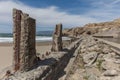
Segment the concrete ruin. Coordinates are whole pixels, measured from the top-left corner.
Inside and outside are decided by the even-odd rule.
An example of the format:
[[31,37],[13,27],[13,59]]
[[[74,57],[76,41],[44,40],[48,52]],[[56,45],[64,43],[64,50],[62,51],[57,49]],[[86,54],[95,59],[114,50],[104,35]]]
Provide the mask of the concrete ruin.
[[55,28],[55,30],[53,34],[53,39],[51,51],[55,52],[62,51],[62,24],[57,24]]
[[34,19],[28,16],[30,15],[27,14],[22,12],[21,10],[13,9],[13,24],[14,22],[13,31],[13,37],[14,41],[13,42],[14,46],[13,44],[14,51],[13,62],[14,70],[17,71],[26,71],[30,70],[35,63],[36,59],[37,59],[36,56],[35,38],[36,30],[36,23],[35,19]]

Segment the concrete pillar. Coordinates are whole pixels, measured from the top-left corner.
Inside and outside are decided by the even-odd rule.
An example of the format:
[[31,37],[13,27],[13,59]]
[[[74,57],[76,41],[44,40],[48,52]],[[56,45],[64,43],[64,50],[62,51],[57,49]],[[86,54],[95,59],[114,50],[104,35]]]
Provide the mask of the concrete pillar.
[[54,52],[58,51],[62,51],[62,24],[57,24],[55,28],[54,34],[53,35],[53,39],[51,51],[55,51]]
[[21,25],[22,23],[21,28],[21,42],[20,49],[20,53],[21,57],[20,55],[21,61],[20,59],[21,66],[20,70],[23,71],[27,71],[35,64],[36,56],[35,40],[36,29],[35,24],[35,19],[31,18],[26,14],[23,14],[22,16],[22,20]]
[[[19,64],[16,64],[19,66],[16,70],[16,66],[15,64],[13,64],[14,66],[14,70],[16,71],[20,70],[18,71],[27,71],[31,69],[33,65],[34,67],[35,63],[35,62],[37,58],[36,55],[36,50],[35,45],[36,41],[35,43],[36,29],[36,24],[35,19],[29,17],[29,15],[24,13],[21,13],[20,18],[21,16],[19,24],[20,31],[18,31],[18,27],[15,25],[14,25],[14,29],[15,33],[13,33],[13,37],[15,38],[14,41],[14,47],[18,48],[16,49],[14,49],[14,61],[12,61]],[[12,11],[16,11],[16,12],[20,10],[15,10],[15,9]],[[14,20],[14,24],[16,24],[18,25],[15,21]],[[15,13],[13,13],[13,15],[18,15]],[[16,37],[15,34],[18,34]],[[16,52],[19,51],[18,53]]]
[[14,70],[17,71],[20,67],[20,57],[19,59],[20,53],[20,41],[21,33],[20,35],[21,29],[21,17],[22,11],[20,10],[13,9],[13,27],[14,25],[13,30],[13,42],[14,46],[13,44],[14,53],[13,56],[14,54],[13,58],[13,62]]

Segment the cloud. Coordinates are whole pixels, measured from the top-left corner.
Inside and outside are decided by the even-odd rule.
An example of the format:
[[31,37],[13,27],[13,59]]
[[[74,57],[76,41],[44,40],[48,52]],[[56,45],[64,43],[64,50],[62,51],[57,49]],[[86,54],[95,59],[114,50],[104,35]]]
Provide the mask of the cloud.
[[36,19],[38,28],[40,26],[51,27],[53,26],[54,28],[55,24],[59,23],[63,23],[64,26],[68,27],[80,25],[87,23],[97,21],[93,18],[84,16],[85,15],[76,15],[70,14],[66,12],[59,11],[59,7],[53,6],[52,6],[45,8],[37,8],[26,5],[16,0],[17,1],[9,0],[5,1],[1,0],[3,1],[0,0],[0,24],[4,25],[6,24],[8,25],[9,23],[11,27],[12,25],[12,9],[15,8],[19,9],[26,13],[31,14],[29,15]]
[[[83,25],[87,23],[100,22],[105,21],[112,20],[116,18],[119,18],[120,10],[119,11],[120,0],[102,0],[98,1],[94,0],[89,0],[92,2],[90,3],[92,8],[87,8],[90,10],[86,12],[83,13],[85,14],[71,14],[67,12],[58,10],[60,9],[60,8],[56,6],[51,6],[44,8],[38,8],[30,6],[24,4],[18,0],[0,0],[0,28],[1,26],[2,25],[2,29],[3,28],[3,24],[4,25],[6,29],[7,26],[9,26],[8,29],[9,27],[11,32],[12,30],[12,9],[15,8],[19,9],[26,13],[31,14],[29,15],[36,19],[37,23],[37,28],[38,26],[40,30],[40,27],[54,27],[56,23],[61,23],[66,27],[70,27]],[[5,32],[9,30],[4,29]],[[1,28],[0,30],[0,31],[3,31]],[[79,12],[79,7],[78,10]]]
[[90,13],[86,15],[97,18],[99,21],[105,21],[112,20],[116,18],[120,18],[120,14],[119,16],[120,12],[119,8],[120,2],[120,0],[99,0],[101,1],[96,1],[90,4],[96,9],[91,10],[87,13]]

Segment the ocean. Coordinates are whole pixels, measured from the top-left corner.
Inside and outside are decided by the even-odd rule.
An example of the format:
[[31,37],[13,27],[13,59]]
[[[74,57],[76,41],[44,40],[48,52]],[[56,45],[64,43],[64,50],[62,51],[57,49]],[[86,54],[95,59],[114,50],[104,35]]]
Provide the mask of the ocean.
[[[52,37],[53,31],[40,31],[36,32],[36,40],[37,42],[48,41],[52,41]],[[0,42],[13,42],[13,34],[11,33],[0,33]]]
[[[36,42],[41,42],[48,41],[52,41],[52,37],[53,31],[40,31],[36,32]],[[11,33],[0,33],[0,42],[9,42],[9,43],[13,42],[13,34]],[[64,37],[63,36],[63,40],[68,40],[70,38]]]

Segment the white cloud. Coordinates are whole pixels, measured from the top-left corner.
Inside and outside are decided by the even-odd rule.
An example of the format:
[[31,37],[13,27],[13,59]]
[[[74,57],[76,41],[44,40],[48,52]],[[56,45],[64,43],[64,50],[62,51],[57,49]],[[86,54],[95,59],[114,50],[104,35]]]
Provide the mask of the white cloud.
[[58,7],[52,6],[45,8],[37,8],[26,5],[18,1],[8,0],[6,1],[0,1],[0,24],[11,24],[12,26],[12,9],[15,8],[19,9],[26,13],[30,14],[30,16],[31,16],[37,20],[37,25],[39,26],[43,26],[41,27],[46,26],[44,27],[49,26],[47,27],[51,26],[55,27],[53,26],[58,23],[63,23],[63,25],[67,27],[71,26],[75,26],[83,24],[90,22],[92,22],[97,21],[93,18],[84,16],[85,15],[73,15],[66,12],[62,12],[58,10]]
[[[2,24],[3,25],[6,26],[10,25],[11,27],[11,32],[12,30],[12,9],[15,8],[19,9],[26,13],[31,14],[29,15],[36,19],[37,23],[37,26],[40,27],[47,27],[51,26],[51,27],[53,26],[54,28],[55,24],[59,23],[63,23],[64,26],[69,27],[82,25],[87,23],[96,22],[111,20],[119,17],[120,16],[120,12],[119,7],[120,0],[99,0],[101,1],[90,0],[93,2],[91,3],[93,7],[96,7],[92,9],[88,12],[84,14],[77,15],[73,14],[70,14],[64,11],[59,11],[59,7],[53,6],[52,6],[45,8],[37,8],[26,5],[22,3],[17,0],[0,0],[0,28]],[[1,28],[0,31],[2,30]]]
[[95,7],[95,9],[94,9],[87,13],[90,13],[86,15],[91,16],[93,17],[93,16],[99,20],[100,21],[107,21],[112,20],[116,18],[120,18],[120,9],[119,11],[120,0],[99,0],[101,1],[96,1],[90,4],[93,4],[91,5]]

